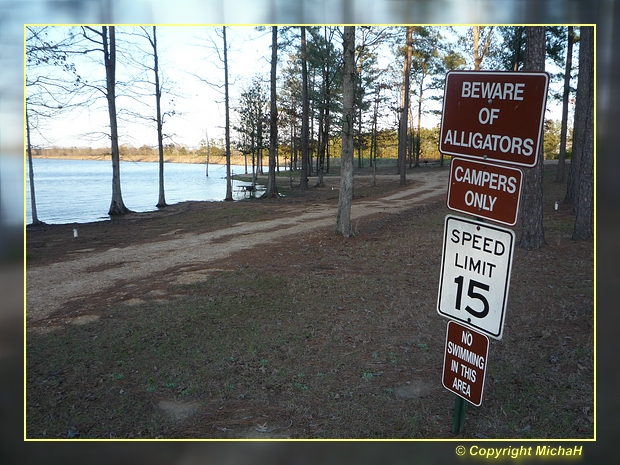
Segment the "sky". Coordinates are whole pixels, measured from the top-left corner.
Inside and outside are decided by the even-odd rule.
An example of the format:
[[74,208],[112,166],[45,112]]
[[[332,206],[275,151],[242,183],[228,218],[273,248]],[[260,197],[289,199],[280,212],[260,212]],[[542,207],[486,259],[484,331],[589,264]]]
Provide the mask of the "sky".
[[[24,23],[67,24],[76,23],[157,24],[217,24],[306,23],[403,24],[408,22],[430,24],[494,24],[543,23],[596,23],[599,27],[598,41],[604,45],[604,51],[598,58],[599,65],[608,66],[611,62],[611,48],[607,46],[611,40],[614,0],[587,2],[572,0],[552,0],[544,2],[527,0],[438,0],[429,1],[391,0],[177,0],[170,2],[155,0],[135,0],[131,2],[120,0],[0,0],[1,25],[0,82],[0,126],[3,132],[0,142],[4,150],[19,151],[23,141],[23,119],[20,115],[23,104],[21,87],[23,67],[23,27]],[[603,107],[610,99],[602,97],[599,102]],[[609,91],[607,86],[600,89],[599,95]]]
[[[162,111],[174,110],[175,114],[167,119],[162,130],[171,137],[165,143],[173,142],[193,147],[199,146],[201,140],[223,139],[225,114],[223,89],[215,88],[203,81],[221,85],[224,79],[223,65],[213,48],[213,43],[222,48],[221,27],[183,26],[164,26],[157,27],[157,35],[160,75],[170,92],[162,96]],[[270,31],[259,31],[253,26],[227,26],[229,85],[233,107],[241,89],[248,85],[254,76],[269,79]],[[32,142],[34,146],[91,147],[109,147],[109,141],[92,131],[104,133],[110,125],[105,99],[100,96],[100,102],[89,110],[82,109],[59,118],[46,121],[40,134],[32,133]],[[133,100],[123,97],[119,87],[117,98],[117,109],[119,113],[119,141],[136,147],[157,145],[157,134],[154,124],[122,116],[123,110],[134,106]],[[119,81],[124,80],[121,51],[130,28],[116,27],[118,53],[117,77]],[[80,76],[102,76],[103,65],[91,64],[82,60],[75,63]],[[154,112],[155,102],[154,98],[146,100]],[[231,119],[235,115],[231,109]]]
[[[164,132],[171,137],[165,143],[173,142],[196,148],[202,140],[223,140],[225,115],[223,89],[215,89],[202,80],[206,80],[221,85],[224,77],[223,64],[213,49],[213,43],[222,48],[221,27],[207,26],[164,26],[157,27],[158,50],[161,71],[175,96],[173,105],[169,95],[162,98],[163,111],[174,109],[176,114],[168,119],[164,126]],[[231,97],[231,121],[234,126],[237,115],[234,110],[241,91],[249,85],[254,77],[259,76],[267,85],[270,75],[271,33],[270,28],[259,32],[255,26],[232,26],[226,28],[228,47],[229,89]],[[47,120],[40,134],[32,134],[33,146],[92,147],[109,147],[108,138],[95,139],[89,134],[96,130],[103,132],[110,126],[105,101],[102,97],[97,106],[89,110],[80,110],[57,119]],[[126,121],[119,121],[119,141],[137,147],[144,145],[156,146],[157,136],[154,125],[147,126],[143,123],[133,124]],[[97,73],[102,76],[103,65],[94,66],[77,63],[79,73]],[[117,108],[120,112],[124,105],[133,105],[132,101],[117,96]],[[117,39],[119,50],[122,46],[123,28],[117,26]],[[122,80],[122,57],[118,56],[118,79]],[[286,59],[286,53],[280,52],[279,63]],[[63,33],[64,28],[54,28]]]
[[[223,88],[215,88],[204,81],[222,86],[224,75],[223,65],[214,47],[222,48],[221,27],[207,26],[157,26],[158,49],[160,73],[170,93],[163,92],[162,111],[174,110],[175,114],[167,119],[162,130],[168,137],[164,142],[184,145],[190,148],[200,147],[201,141],[223,141],[225,114]],[[270,28],[261,31],[253,26],[227,26],[228,57],[231,125],[235,125],[237,117],[235,110],[240,92],[249,86],[253,78],[258,77],[268,86],[270,70],[271,38]],[[43,121],[40,131],[32,131],[31,140],[34,147],[109,147],[109,117],[105,99],[99,92],[99,102],[95,105]],[[139,147],[144,145],[155,147],[158,142],[154,122],[141,121],[135,117],[124,117],[124,111],[135,107],[135,100],[124,97],[120,87],[117,91],[117,109],[119,113],[119,143]],[[139,39],[127,35],[136,28],[116,27],[118,55],[117,80],[124,81],[124,59],[121,52],[132,48],[126,41]],[[98,76],[103,79],[103,65],[81,55],[75,61],[78,73],[92,82]],[[426,114],[422,119],[423,127],[433,127],[439,124],[439,117]],[[53,40],[68,32],[69,26],[55,26],[50,33],[50,39]],[[387,103],[383,107],[384,125],[395,125],[395,116],[385,109],[391,104]],[[150,108],[138,110],[143,114],[154,115],[154,97],[146,100]],[[385,50],[382,55],[381,68],[394,58],[391,51]],[[559,106],[550,100],[548,106],[556,112],[550,115],[559,120]],[[427,101],[426,106],[439,110],[442,103]],[[286,58],[286,54],[280,53],[280,63]],[[231,138],[235,139],[235,132],[231,130]],[[148,57],[146,62],[151,63],[152,58]]]

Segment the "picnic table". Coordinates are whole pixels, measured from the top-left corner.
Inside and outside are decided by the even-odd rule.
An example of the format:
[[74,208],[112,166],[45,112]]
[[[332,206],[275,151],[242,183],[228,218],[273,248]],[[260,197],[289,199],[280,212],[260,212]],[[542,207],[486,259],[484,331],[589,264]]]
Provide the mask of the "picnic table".
[[238,187],[238,191],[241,192],[243,192],[244,196],[245,197],[248,192],[251,197],[256,188],[254,185],[239,185]]

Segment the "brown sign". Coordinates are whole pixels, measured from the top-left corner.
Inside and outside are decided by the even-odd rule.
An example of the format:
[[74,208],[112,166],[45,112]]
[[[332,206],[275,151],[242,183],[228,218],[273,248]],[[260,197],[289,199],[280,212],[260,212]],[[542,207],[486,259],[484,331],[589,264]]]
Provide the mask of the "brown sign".
[[484,384],[488,359],[488,353],[489,341],[488,337],[462,325],[454,321],[448,321],[442,382],[444,387],[476,406],[480,406],[482,402]]
[[447,202],[448,208],[457,211],[496,221],[508,225],[516,225],[522,182],[522,173],[520,169],[493,164],[477,162],[459,158],[454,158],[451,162],[450,180],[448,189]]
[[446,77],[439,147],[441,153],[487,161],[495,161],[518,166],[533,167],[537,163],[544,121],[549,75],[544,72],[512,72],[450,71]]

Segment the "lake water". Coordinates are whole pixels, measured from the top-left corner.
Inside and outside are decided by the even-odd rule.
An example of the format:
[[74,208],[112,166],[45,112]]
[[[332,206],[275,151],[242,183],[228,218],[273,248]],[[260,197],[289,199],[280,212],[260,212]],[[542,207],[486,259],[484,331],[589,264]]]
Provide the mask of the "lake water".
[[[33,166],[36,204],[38,220],[50,224],[79,223],[98,221],[110,219],[108,213],[112,195],[112,161],[41,159],[33,159]],[[166,203],[170,205],[185,201],[223,201],[226,193],[226,165],[209,165],[207,178],[205,165],[176,163],[166,163],[164,167],[164,183]],[[159,192],[158,162],[121,162],[120,168],[122,197],[126,207],[135,212],[155,211],[158,200]],[[26,224],[32,223],[29,176],[27,172],[26,179]],[[242,166],[231,166],[231,173],[236,174],[244,174],[246,169]],[[233,198],[239,199],[238,186],[245,183],[233,181]]]

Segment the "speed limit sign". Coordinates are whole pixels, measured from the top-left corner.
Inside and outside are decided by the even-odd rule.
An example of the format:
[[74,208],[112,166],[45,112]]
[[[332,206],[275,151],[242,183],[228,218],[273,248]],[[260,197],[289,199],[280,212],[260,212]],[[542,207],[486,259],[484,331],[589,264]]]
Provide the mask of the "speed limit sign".
[[501,339],[506,308],[515,238],[514,231],[502,227],[468,219],[447,215],[445,221],[441,274],[439,288],[437,310],[443,316],[463,323],[495,339]]

